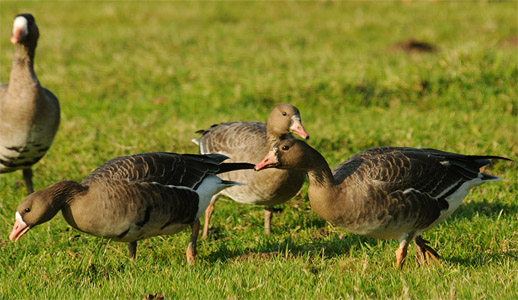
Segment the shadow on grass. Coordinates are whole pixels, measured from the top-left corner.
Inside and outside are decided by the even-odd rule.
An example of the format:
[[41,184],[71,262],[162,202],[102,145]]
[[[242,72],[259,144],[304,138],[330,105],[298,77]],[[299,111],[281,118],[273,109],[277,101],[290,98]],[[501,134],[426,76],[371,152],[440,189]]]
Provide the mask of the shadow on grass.
[[[245,248],[237,250],[231,250],[226,245],[222,245],[219,250],[213,252],[204,259],[211,263],[218,262],[228,263],[252,261],[270,261],[276,258],[288,259],[303,258],[312,261],[317,257],[324,260],[329,260],[333,258],[343,256],[348,258],[351,249],[366,253],[370,253],[372,248],[382,247],[386,250],[387,246],[390,251],[397,249],[397,243],[381,242],[380,246],[380,240],[366,238],[359,236],[352,236],[342,239],[338,237],[326,241],[318,240],[310,243],[302,244],[289,237],[283,240],[279,244],[272,241],[267,241],[253,248]],[[470,253],[468,257],[464,254],[441,258],[441,264],[448,265],[460,265],[466,267],[476,267],[492,265],[504,265],[509,261],[518,261],[518,251],[514,250],[503,252],[496,252],[488,253],[476,252]],[[414,259],[414,255],[413,251],[409,253],[409,259]]]
[[379,241],[374,239],[365,238],[361,236],[353,235],[341,238],[336,234],[332,232],[333,237],[329,239],[322,238],[313,240],[312,242],[307,243],[307,239],[303,241],[289,236],[279,241],[265,237],[265,239],[255,246],[250,248],[236,249],[231,249],[227,245],[223,244],[207,258],[210,262],[221,261],[227,261],[231,262],[238,261],[245,261],[249,259],[270,259],[274,257],[292,258],[311,257],[318,255],[326,260],[346,254],[353,248],[374,248],[379,245]]
[[474,253],[467,257],[464,254],[462,257],[458,256],[454,256],[447,259],[446,261],[451,264],[457,264],[465,266],[479,266],[492,265],[497,264],[504,263],[509,260],[514,261],[518,261],[518,250],[511,250],[506,252],[478,253]]
[[497,219],[501,214],[510,215],[516,215],[518,212],[518,205],[494,202],[490,203],[485,200],[481,201],[473,201],[468,203],[464,203],[458,208],[456,212],[452,214],[449,219],[452,220],[460,220],[465,219],[472,220],[476,216],[485,216],[491,218]]

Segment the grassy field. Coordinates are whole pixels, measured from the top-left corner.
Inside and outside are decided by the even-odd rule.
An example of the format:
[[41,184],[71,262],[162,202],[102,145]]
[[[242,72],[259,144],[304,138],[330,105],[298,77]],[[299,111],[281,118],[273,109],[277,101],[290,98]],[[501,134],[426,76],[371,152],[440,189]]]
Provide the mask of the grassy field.
[[[311,137],[310,143],[334,166],[355,153],[371,147],[389,145],[434,148],[468,154],[492,154],[517,159],[518,105],[518,8],[516,3],[442,2],[391,3],[387,2],[150,2],[51,2],[1,1],[0,6],[0,82],[8,82],[13,48],[9,40],[15,13],[32,12],[41,30],[35,65],[40,81],[61,99],[62,123],[50,152],[34,167],[36,190],[63,179],[81,180],[103,162],[116,156],[149,151],[198,152],[193,142],[194,132],[218,122],[238,120],[265,120],[274,103],[289,102],[300,108],[304,124]],[[443,257],[440,264],[420,267],[413,259],[414,246],[409,247],[410,258],[402,271],[394,269],[397,242],[374,240],[347,233],[326,223],[312,212],[307,197],[294,199],[283,206],[284,212],[274,216],[271,236],[262,235],[263,207],[245,206],[226,200],[218,201],[211,239],[199,241],[197,265],[188,267],[184,255],[190,232],[141,241],[137,261],[129,261],[125,244],[107,241],[81,233],[69,227],[60,214],[55,219],[32,230],[17,243],[8,241],[16,207],[26,194],[21,172],[0,175],[0,299],[93,298],[137,299],[159,293],[167,299],[317,299],[355,298],[518,299],[518,172],[515,162],[492,165],[487,171],[506,180],[487,184],[471,192],[461,207],[445,222],[423,235]],[[412,51],[400,43],[412,39],[425,41],[437,47],[435,52]]]

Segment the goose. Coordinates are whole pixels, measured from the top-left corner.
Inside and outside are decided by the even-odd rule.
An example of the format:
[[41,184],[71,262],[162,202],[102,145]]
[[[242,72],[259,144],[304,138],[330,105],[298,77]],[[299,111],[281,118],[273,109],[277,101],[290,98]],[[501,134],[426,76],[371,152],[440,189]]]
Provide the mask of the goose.
[[158,152],[153,152],[119,157],[108,161],[95,170],[80,183],[69,180],[64,180],[31,194],[19,204],[15,216],[15,223],[9,238],[15,242],[29,230],[38,225],[50,220],[61,210],[63,216],[69,225],[76,229],[86,233],[120,242],[127,242],[130,259],[134,259],[136,255],[137,241],[143,239],[161,235],[173,235],[191,225],[192,233],[186,254],[188,263],[194,263],[196,254],[196,245],[199,228],[199,219],[209,204],[212,195],[224,189],[241,183],[219,179],[215,174],[246,168],[251,169],[254,165],[246,163],[221,163],[228,158],[220,154],[198,155]]
[[312,209],[321,217],[335,226],[342,227],[349,232],[374,238],[399,240],[399,247],[396,252],[396,267],[401,268],[406,255],[409,242],[413,240],[417,246],[420,262],[435,262],[439,257],[436,251],[429,246],[427,241],[422,238],[421,234],[439,224],[456,210],[471,189],[488,181],[498,181],[502,178],[479,172],[480,168],[491,163],[493,159],[510,160],[500,156],[481,156],[456,154],[433,149],[422,149],[399,147],[382,147],[369,149],[353,156],[331,171],[324,157],[317,151],[302,141],[293,139],[279,142],[255,168],[255,171],[273,167],[307,172],[309,180],[308,195]]
[[34,17],[30,14],[18,14],[14,20],[11,42],[15,44],[15,49],[9,83],[0,84],[0,173],[6,173],[22,169],[28,195],[34,191],[32,179],[33,175],[32,166],[44,156],[51,145],[56,134],[60,121],[60,107],[58,99],[51,91],[41,86],[34,71],[34,59],[39,33]]
[[[192,141],[198,145],[200,154],[218,153],[228,156],[231,161],[244,161],[255,164],[263,158],[274,144],[282,139],[294,139],[289,130],[305,139],[310,138],[302,124],[299,110],[293,105],[286,103],[281,103],[276,105],[269,115],[267,122],[243,122],[239,121],[216,124],[207,129],[196,131],[202,136]],[[271,233],[271,218],[274,211],[273,206],[287,201],[297,194],[305,181],[305,173],[287,170],[271,170],[258,174],[249,169],[225,174],[222,178],[238,181],[247,185],[232,187],[214,195],[206,211],[202,238],[208,238],[210,220],[215,208],[215,202],[223,195],[239,203],[265,206],[265,214],[264,229],[266,234]]]

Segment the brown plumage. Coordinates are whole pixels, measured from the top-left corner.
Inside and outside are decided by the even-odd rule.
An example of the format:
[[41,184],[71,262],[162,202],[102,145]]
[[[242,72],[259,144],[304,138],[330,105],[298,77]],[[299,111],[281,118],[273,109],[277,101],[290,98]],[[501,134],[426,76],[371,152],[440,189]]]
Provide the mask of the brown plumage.
[[398,239],[400,246],[396,252],[397,266],[401,267],[410,241],[415,240],[422,260],[433,260],[439,256],[421,237],[421,233],[435,226],[455,211],[471,188],[487,181],[497,181],[501,178],[479,172],[480,168],[490,163],[492,159],[509,159],[496,156],[471,156],[440,151],[432,149],[422,149],[395,147],[383,147],[370,149],[356,155],[339,165],[332,171],[320,153],[302,141],[296,140],[286,140],[278,143],[262,162],[256,165],[256,170],[271,167],[304,171],[308,173],[309,183],[308,194],[312,208],[320,216],[334,225],[342,227],[351,232],[375,238],[390,239]]
[[[197,131],[203,135],[194,141],[199,147],[201,154],[218,153],[228,156],[231,161],[245,161],[251,163],[258,163],[268,152],[275,143],[283,139],[293,139],[290,130],[305,139],[309,138],[301,122],[300,114],[297,108],[290,104],[282,103],[276,105],[270,114],[267,123],[259,122],[231,122],[212,125],[209,129]],[[213,213],[215,203],[220,196],[224,195],[239,203],[261,205],[265,205],[265,232],[270,234],[271,220],[273,206],[288,201],[299,191],[303,184],[306,173],[286,170],[269,170],[263,173],[256,173],[250,170],[243,170],[226,174],[221,178],[238,181],[247,184],[242,186],[229,188],[215,195],[206,211],[204,224],[203,237],[208,237],[210,219]]]
[[33,193],[32,172],[31,167],[45,155],[52,143],[60,122],[60,112],[59,101],[53,93],[40,85],[33,68],[35,52],[39,35],[38,28],[32,15],[28,14],[21,14],[16,16],[13,27],[13,35],[11,40],[15,45],[15,49],[9,83],[0,84],[0,173],[7,173],[22,169],[28,193]]
[[193,263],[196,253],[196,243],[199,226],[199,218],[205,210],[214,194],[228,187],[240,184],[236,182],[222,180],[215,174],[246,168],[251,169],[253,165],[245,163],[222,163],[227,157],[218,154],[210,155],[196,155],[156,152],[120,157],[110,160],[95,170],[80,183],[67,180],[58,182],[29,196],[18,205],[16,216],[16,220],[10,239],[17,240],[30,229],[53,218],[61,210],[66,221],[73,227],[83,232],[121,242],[127,242],[131,258],[135,258],[137,241],[159,235],[172,235],[192,225],[193,233],[187,251],[187,260]]

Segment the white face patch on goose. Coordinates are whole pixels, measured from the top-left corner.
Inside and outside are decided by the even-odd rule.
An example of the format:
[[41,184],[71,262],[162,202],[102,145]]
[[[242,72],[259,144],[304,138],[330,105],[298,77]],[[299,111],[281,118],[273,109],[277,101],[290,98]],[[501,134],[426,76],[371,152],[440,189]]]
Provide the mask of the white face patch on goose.
[[24,221],[22,217],[19,212],[16,212],[15,216],[15,220],[19,221],[19,222],[25,226],[27,226],[27,225]]
[[21,31],[21,35],[24,36],[28,34],[28,22],[26,18],[22,16],[18,16],[20,17],[16,17],[13,24],[13,35],[16,34],[17,31]]
[[275,157],[277,160],[278,162],[279,158],[278,154],[279,150],[279,144],[277,144],[273,147],[272,151],[273,150]]

